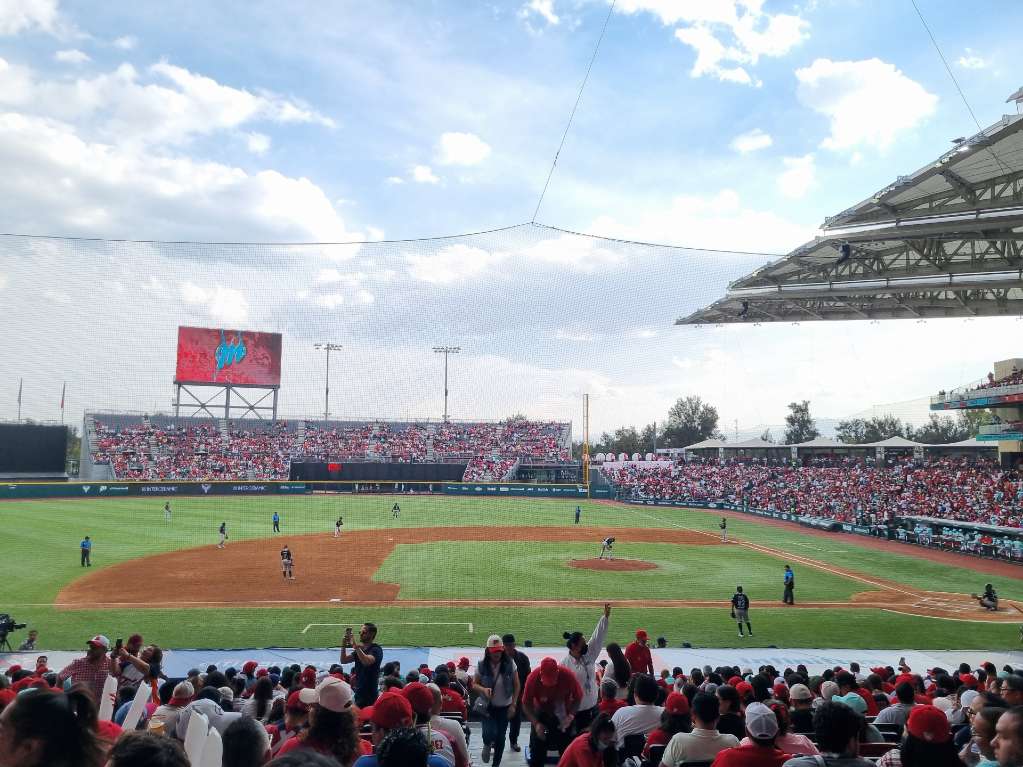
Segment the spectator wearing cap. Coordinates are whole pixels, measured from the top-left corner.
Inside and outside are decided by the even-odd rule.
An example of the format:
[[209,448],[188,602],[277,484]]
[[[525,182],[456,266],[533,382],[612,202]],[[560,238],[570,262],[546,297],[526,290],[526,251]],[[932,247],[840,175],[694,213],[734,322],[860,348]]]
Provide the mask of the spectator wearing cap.
[[508,733],[510,748],[515,752],[521,751],[518,742],[523,717],[521,709],[521,695],[527,678],[532,669],[527,655],[517,650],[515,635],[508,633],[502,636],[506,654],[514,661],[519,679],[520,688],[514,715],[510,716]]
[[581,632],[567,632],[563,634],[568,652],[561,662],[563,666],[569,669],[574,673],[583,693],[574,725],[577,733],[587,729],[597,713],[598,695],[596,680],[595,664],[603,648],[608,629],[611,607],[610,603],[605,603],[604,610],[588,642]]
[[[775,740],[775,746],[782,751],[789,754],[810,755],[819,753],[817,748],[809,738],[801,734],[790,732],[791,725],[788,707],[776,700],[765,704],[774,712],[778,725],[778,730]],[[748,736],[741,741],[739,745],[746,745],[753,742]]]
[[298,700],[308,707],[309,728],[289,740],[276,752],[280,756],[298,749],[311,750],[334,758],[346,767],[350,766],[363,751],[362,743],[358,734],[353,703],[354,694],[352,688],[345,682],[332,676],[326,676],[314,689],[304,688],[298,691]]
[[198,697],[182,709],[178,714],[175,735],[179,740],[184,741],[192,714],[197,712],[203,714],[207,719],[211,727],[215,728],[222,736],[227,727],[241,717],[241,713],[225,712],[219,704],[220,696],[219,691],[214,688],[204,688],[199,691]]
[[[414,714],[408,700],[398,692],[387,692],[380,695],[373,705],[362,710],[362,714],[373,726],[373,745],[384,751],[386,738],[393,731],[412,729],[417,739],[421,741],[428,756],[427,761],[428,767],[449,767],[448,763],[435,754],[429,754],[429,745],[423,736],[412,728]],[[380,753],[364,755],[354,762],[355,767],[379,767],[378,756],[382,758],[392,755]],[[388,761],[385,766],[393,764],[397,767],[400,762]],[[347,763],[341,762],[346,767]]]
[[950,727],[945,713],[936,707],[929,705],[917,705],[912,709],[907,720],[903,739],[899,748],[890,751],[881,757],[878,767],[962,767],[952,739]]
[[543,659],[537,668],[532,671],[527,679],[522,698],[523,713],[532,724],[529,745],[529,767],[540,767],[545,764],[547,750],[557,750],[562,754],[572,738],[572,723],[584,693],[574,673],[550,657]]
[[759,702],[754,702],[747,706],[745,719],[748,736],[745,742],[737,746],[720,751],[713,762],[713,767],[780,767],[790,756],[776,746],[776,740],[779,730],[777,717],[769,707]]
[[915,692],[912,685],[908,682],[902,682],[896,685],[895,693],[897,701],[895,704],[880,711],[873,724],[896,724],[904,726],[910,714],[911,710],[915,705]]
[[301,693],[298,689],[289,694],[285,704],[283,722],[278,728],[280,739],[273,748],[273,755],[278,754],[285,744],[295,738],[299,738],[308,725],[308,705],[301,700]]
[[565,750],[558,763],[558,767],[613,767],[619,763],[619,755],[616,746],[616,736],[615,725],[606,714],[598,714],[586,732],[577,736]]
[[739,739],[733,735],[721,733],[717,728],[719,716],[719,701],[715,696],[707,693],[697,693],[693,699],[691,709],[693,728],[691,732],[683,732],[674,734],[666,747],[661,763],[662,767],[673,767],[684,762],[709,761],[715,758],[720,751],[740,745]]
[[191,767],[181,744],[173,738],[163,737],[151,732],[128,732],[118,739],[109,753],[107,767]]
[[471,684],[471,677],[469,673],[470,666],[471,664],[469,658],[463,656],[458,659],[455,675],[456,679],[462,687],[468,690]]
[[[745,725],[741,711],[741,700],[738,688],[730,685],[722,685],[717,688],[716,693],[719,702],[720,714],[717,723],[717,729],[722,733],[733,735],[737,740],[745,736]],[[749,684],[740,681],[739,685],[745,685],[751,688]]]
[[431,747],[432,753],[444,760],[451,767],[455,767],[456,761],[455,752],[449,737],[443,730],[434,730],[431,722],[434,699],[432,691],[424,684],[415,682],[408,685],[402,690],[402,694],[408,701],[413,712],[415,729],[422,733]]
[[851,694],[856,694],[863,700],[863,709],[856,708],[859,712],[869,716],[875,716],[879,713],[877,705],[869,691],[860,687],[856,677],[851,671],[841,671],[836,675],[835,680],[839,687],[839,693],[844,696]]
[[789,690],[789,700],[791,705],[790,716],[791,728],[794,733],[813,733],[813,713],[812,708],[813,694],[806,685],[798,683],[791,686]]
[[376,643],[377,629],[376,625],[367,621],[360,628],[358,645],[356,644],[349,629],[343,638],[340,659],[341,664],[354,663],[352,674],[355,686],[355,704],[361,708],[372,705],[379,692],[379,678],[383,655],[383,649]]
[[485,763],[489,762],[492,754],[494,767],[499,767],[504,750],[509,718],[516,716],[521,689],[516,664],[506,651],[502,638],[495,634],[488,637],[484,655],[477,664],[473,680],[473,691],[487,701],[487,709],[482,721],[482,735],[483,745],[481,757]]
[[666,698],[658,726],[648,733],[642,755],[645,760],[649,758],[651,746],[666,746],[674,735],[681,732],[686,733],[691,732],[692,728],[689,700],[683,693],[672,692]]
[[648,645],[648,634],[644,629],[638,629],[635,634],[635,640],[626,647],[624,653],[633,674],[641,673],[654,675],[654,671],[650,649]]
[[[633,677],[633,693],[636,704],[623,707],[614,713],[612,718],[615,728],[617,746],[621,751],[626,743],[626,738],[637,735],[645,736],[656,728],[660,722],[664,708],[655,704],[658,694],[658,684],[651,675],[643,673]],[[626,756],[634,754],[627,752]]]
[[783,767],[874,767],[874,763],[859,756],[860,735],[865,719],[859,714],[844,704],[826,701],[817,708],[814,715],[815,738],[820,751],[820,755],[807,755],[794,757],[785,762]]
[[69,679],[74,683],[82,683],[88,688],[97,702],[101,700],[106,678],[112,674],[114,665],[109,656],[110,642],[108,638],[102,635],[98,635],[87,641],[87,650],[86,655],[73,661],[58,673],[57,680],[61,685]]
[[96,705],[88,688],[79,683],[66,693],[40,689],[25,690],[0,712],[0,764],[12,767],[99,767],[103,764],[102,749],[96,730]]
[[433,700],[433,704],[431,710],[430,725],[433,730],[442,732],[447,735],[454,752],[455,767],[468,767],[470,761],[464,732],[460,723],[452,719],[441,716],[443,701],[440,688],[435,682],[425,686],[430,690]]
[[151,717],[148,728],[160,734],[174,736],[178,718],[182,709],[192,702],[195,692],[191,683],[184,681],[177,684],[173,689],[172,695],[168,702],[156,708]]

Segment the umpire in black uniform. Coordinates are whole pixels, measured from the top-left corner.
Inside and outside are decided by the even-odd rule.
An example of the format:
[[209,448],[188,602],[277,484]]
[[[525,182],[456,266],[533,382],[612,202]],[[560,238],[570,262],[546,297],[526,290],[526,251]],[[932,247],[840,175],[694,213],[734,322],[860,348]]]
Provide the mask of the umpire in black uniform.
[[515,716],[509,719],[509,739],[511,751],[519,752],[518,738],[523,717],[521,703],[521,696],[525,686],[526,680],[531,671],[529,658],[523,653],[517,650],[514,635],[507,633],[502,638],[506,654],[514,661],[519,678],[520,686],[520,694],[515,707]]

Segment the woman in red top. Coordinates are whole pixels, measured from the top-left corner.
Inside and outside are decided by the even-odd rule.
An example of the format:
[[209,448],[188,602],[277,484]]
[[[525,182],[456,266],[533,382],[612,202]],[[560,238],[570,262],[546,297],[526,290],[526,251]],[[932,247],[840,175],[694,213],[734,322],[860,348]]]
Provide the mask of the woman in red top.
[[662,745],[666,746],[674,734],[681,732],[692,732],[689,701],[687,697],[681,693],[673,692],[667,696],[664,706],[659,726],[649,733],[642,753],[643,759],[649,759],[651,746]]
[[588,732],[577,736],[564,752],[557,767],[613,767],[618,764],[617,750],[615,744],[615,727],[608,714],[598,714],[591,725]]

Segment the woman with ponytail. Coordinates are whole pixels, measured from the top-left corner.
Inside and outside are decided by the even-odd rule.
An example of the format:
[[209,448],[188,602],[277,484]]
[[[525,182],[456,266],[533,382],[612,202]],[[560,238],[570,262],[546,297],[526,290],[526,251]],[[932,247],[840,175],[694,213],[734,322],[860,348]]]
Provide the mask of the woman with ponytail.
[[36,688],[21,693],[0,714],[0,767],[100,767],[103,762],[103,753],[96,733],[97,715],[96,706],[89,691],[81,685],[76,685],[66,693]]

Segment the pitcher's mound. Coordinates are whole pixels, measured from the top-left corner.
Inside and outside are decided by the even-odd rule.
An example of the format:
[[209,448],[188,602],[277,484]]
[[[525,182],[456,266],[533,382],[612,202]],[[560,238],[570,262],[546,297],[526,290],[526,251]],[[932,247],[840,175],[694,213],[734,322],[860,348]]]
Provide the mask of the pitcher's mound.
[[578,560],[569,561],[569,565],[576,568],[607,571],[638,571],[655,569],[658,567],[655,563],[639,560],[617,559],[612,560],[604,559],[594,559]]

